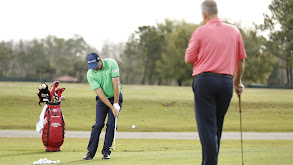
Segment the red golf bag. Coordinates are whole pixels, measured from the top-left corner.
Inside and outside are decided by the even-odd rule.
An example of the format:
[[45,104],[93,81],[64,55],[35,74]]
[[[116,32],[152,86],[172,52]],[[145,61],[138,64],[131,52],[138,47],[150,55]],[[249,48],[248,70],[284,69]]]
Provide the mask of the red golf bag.
[[65,132],[65,124],[60,103],[48,103],[47,106],[48,106],[45,113],[44,122],[44,126],[42,134],[42,140],[45,147],[46,145],[46,151],[60,151],[61,149],[61,145],[63,144]]
[[[64,96],[61,97],[62,92],[66,89],[64,88],[58,88],[56,91],[55,88],[59,85],[59,81],[56,81],[52,83],[50,91],[49,91],[47,87],[45,91],[48,101],[43,101],[45,100],[39,97],[44,95],[41,90],[40,87],[42,87],[42,83],[39,88],[40,91],[38,95],[40,100],[40,102],[46,102],[47,106],[46,111],[45,109],[44,117],[42,133],[42,140],[47,152],[60,151],[61,149],[61,145],[62,145],[64,141],[65,129],[65,123],[61,107],[61,100],[65,100]],[[45,87],[43,84],[43,88]]]

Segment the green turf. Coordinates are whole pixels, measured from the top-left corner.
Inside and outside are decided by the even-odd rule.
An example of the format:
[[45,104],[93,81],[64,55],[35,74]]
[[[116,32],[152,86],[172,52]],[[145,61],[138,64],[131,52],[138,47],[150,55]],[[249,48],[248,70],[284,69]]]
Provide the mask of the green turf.
[[[94,160],[88,161],[83,161],[82,158],[87,152],[86,147],[89,139],[66,138],[61,152],[46,152],[40,138],[0,138],[0,159],[1,165],[9,165],[30,164],[42,158],[46,158],[54,161],[59,160],[61,161],[60,165],[65,164],[75,165],[84,164],[121,164],[134,165],[138,164],[142,165],[159,164],[200,164],[201,160],[201,151],[200,142],[197,140],[167,140],[137,139],[117,139],[116,150],[112,152],[110,160],[101,160],[102,155],[100,153],[103,140],[102,138],[97,154]],[[244,163],[251,165],[264,165],[277,164],[288,165],[293,163],[293,151],[293,141],[255,140],[244,141]],[[241,164],[241,155],[240,142],[237,140],[223,140],[221,144],[221,149],[219,157],[219,165],[223,164],[230,165]]]
[[[153,132],[161,131],[168,132],[185,132],[196,131],[196,125],[193,104],[193,95],[191,87],[151,86],[127,85],[123,85],[124,101],[122,111],[119,118],[119,131],[125,131],[136,132],[140,131]],[[242,99],[242,113],[243,131],[248,132],[293,132],[293,90],[273,89],[245,89]],[[25,129],[30,130],[35,129],[35,125],[42,108],[38,106],[37,88],[40,83],[34,83],[28,82],[24,83],[14,82],[0,82],[0,129]],[[67,100],[62,103],[63,111],[66,123],[67,130],[79,130],[90,131],[95,121],[95,95],[88,84],[80,84],[60,83],[60,87],[66,87],[64,94]],[[239,131],[239,124],[238,101],[234,95],[224,123],[224,131]],[[130,128],[132,125],[136,125],[135,129]]]

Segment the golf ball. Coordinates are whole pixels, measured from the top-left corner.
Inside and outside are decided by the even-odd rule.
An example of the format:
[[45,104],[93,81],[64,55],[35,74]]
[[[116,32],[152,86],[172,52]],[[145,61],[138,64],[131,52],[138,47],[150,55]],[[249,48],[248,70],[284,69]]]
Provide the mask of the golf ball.
[[135,128],[135,125],[132,125],[132,128]]

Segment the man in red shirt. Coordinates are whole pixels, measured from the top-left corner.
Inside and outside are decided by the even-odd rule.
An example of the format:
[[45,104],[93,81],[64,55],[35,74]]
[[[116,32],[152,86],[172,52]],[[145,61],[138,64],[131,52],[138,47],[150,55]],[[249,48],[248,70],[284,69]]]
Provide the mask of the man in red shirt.
[[194,81],[192,86],[194,94],[195,113],[198,131],[202,147],[202,165],[216,165],[217,163],[224,118],[230,103],[233,93],[233,74],[234,76],[234,89],[237,95],[240,96],[244,88],[243,84],[241,82],[242,75],[244,71],[244,59],[246,58],[246,54],[241,34],[239,30],[235,26],[222,22],[218,17],[218,11],[216,2],[213,0],[204,0],[201,5],[203,21],[206,24],[197,28],[192,35],[185,53],[185,61],[189,64],[193,64],[193,76],[195,76]]

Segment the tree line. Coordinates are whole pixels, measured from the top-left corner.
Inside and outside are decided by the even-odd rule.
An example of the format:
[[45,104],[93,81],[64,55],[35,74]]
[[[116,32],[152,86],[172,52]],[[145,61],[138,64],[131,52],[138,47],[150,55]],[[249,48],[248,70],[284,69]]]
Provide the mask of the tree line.
[[21,81],[52,81],[54,77],[60,76],[67,75],[73,76],[78,78],[80,82],[86,82],[86,77],[84,76],[84,72],[87,66],[87,63],[85,63],[85,58],[88,53],[95,50],[95,48],[90,47],[84,40],[80,35],[76,35],[71,38],[67,40],[50,35],[45,38],[39,40],[35,39],[31,41],[23,41],[21,40],[17,42],[12,41],[0,43],[0,80]]
[[[130,84],[169,85],[189,85],[193,82],[192,73],[192,65],[185,64],[184,55],[191,35],[196,28],[203,24],[193,24],[182,21],[177,21],[165,20],[165,22],[157,24],[157,26],[145,26],[139,27],[137,31],[133,33],[126,44],[124,51],[121,55],[122,58],[120,67],[123,74],[127,74],[121,79],[126,83]],[[269,79],[272,76],[277,76],[281,72],[273,73],[274,69],[279,69],[279,65],[275,68],[272,67],[278,64],[278,59],[274,57],[265,44],[267,41],[264,37],[258,34],[258,30],[256,29],[245,30],[238,26],[242,34],[248,58],[246,61],[246,70],[243,79],[245,84],[260,84],[279,85],[277,81]]]
[[[98,52],[101,58],[113,58],[118,62],[120,69],[120,78],[122,83],[127,84],[171,85],[190,85],[193,80],[191,75],[193,66],[185,64],[184,56],[190,37],[194,30],[203,24],[195,24],[182,21],[172,20],[166,19],[163,23],[158,23],[154,26],[139,26],[136,31],[132,33],[126,43],[118,43],[105,42],[101,50],[97,50],[86,43],[82,36],[76,35],[67,40],[50,35],[43,39],[28,41],[21,41],[16,42],[12,41],[0,43],[0,80],[38,81],[43,80],[48,81],[52,81],[54,77],[65,75],[77,77],[79,82],[87,82],[86,78],[87,66],[86,58],[89,53],[94,52]],[[247,55],[245,72],[243,79],[246,85],[253,84],[257,84],[273,86],[293,86],[293,39],[293,17],[288,16],[292,14],[293,2],[289,0],[273,0],[269,7],[272,14],[268,15],[264,15],[264,24],[255,26],[249,29],[243,29],[240,24],[236,26],[240,29],[244,42]]]

